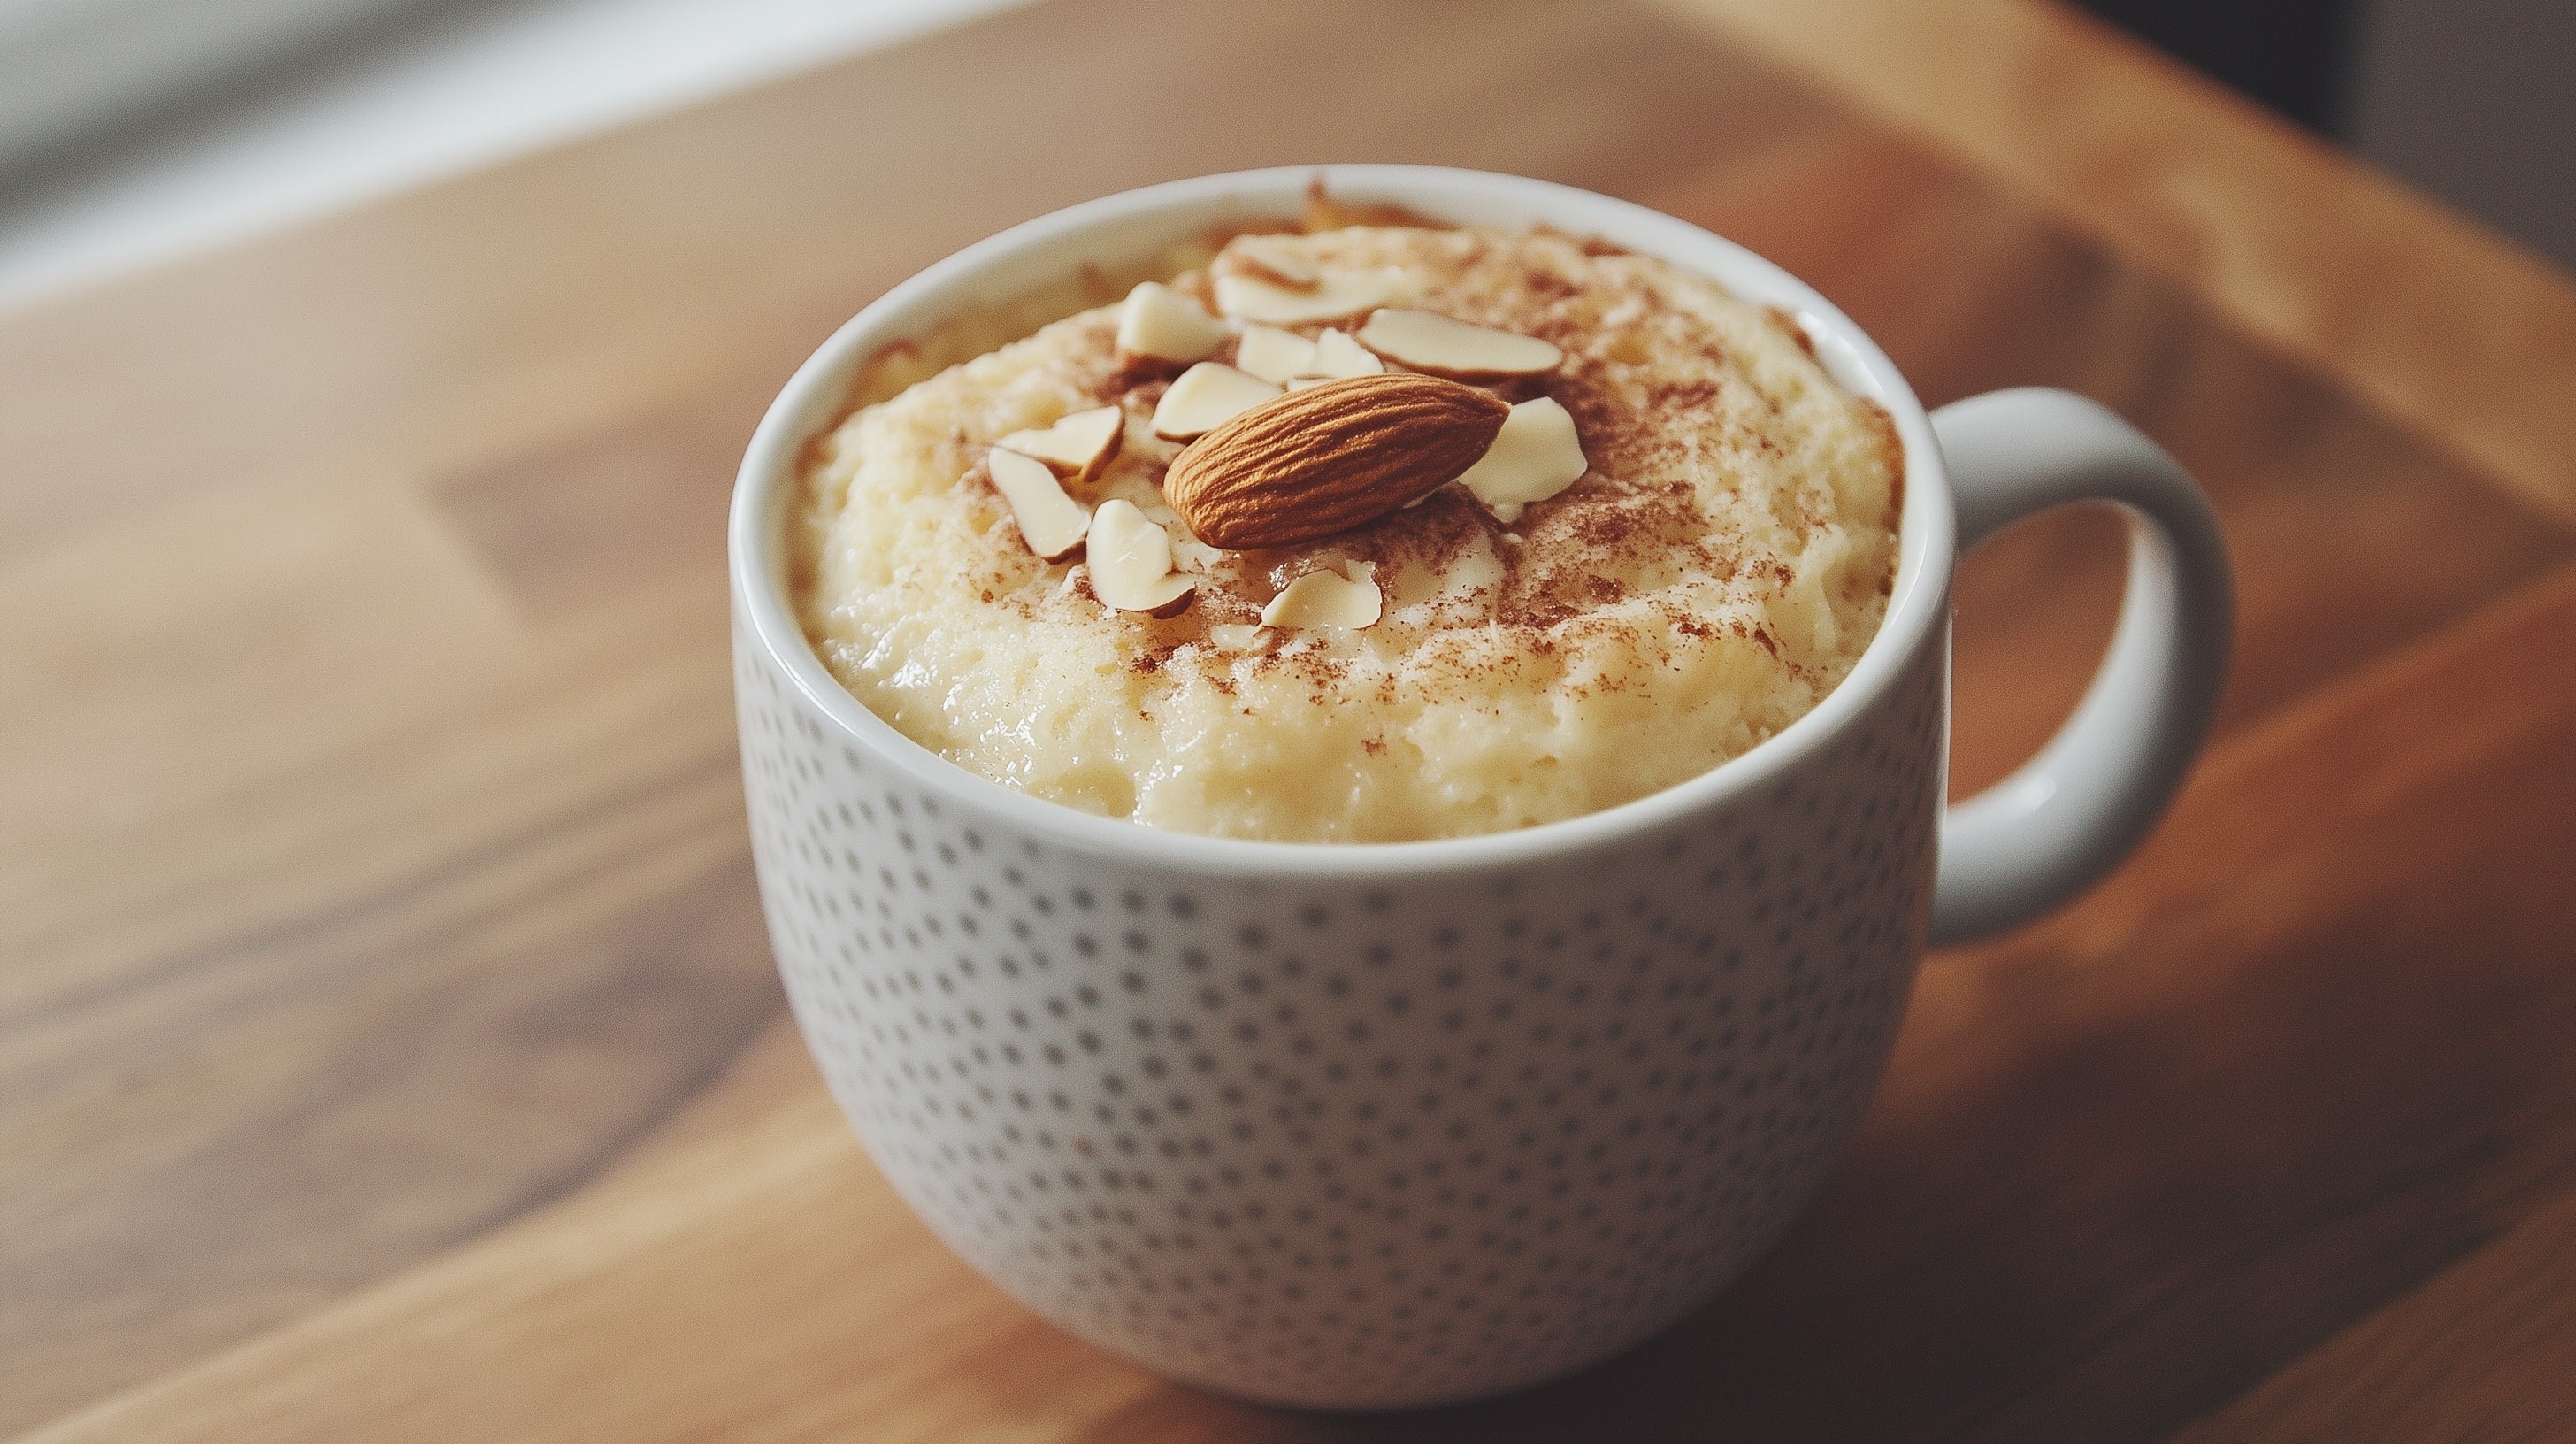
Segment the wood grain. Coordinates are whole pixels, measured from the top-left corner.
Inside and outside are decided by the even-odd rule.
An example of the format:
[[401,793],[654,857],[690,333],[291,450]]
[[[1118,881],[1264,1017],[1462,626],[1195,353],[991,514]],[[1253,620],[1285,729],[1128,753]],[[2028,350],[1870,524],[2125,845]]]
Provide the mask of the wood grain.
[[[2200,776],[2157,844],[2078,916],[1928,971],[1886,1094],[1825,1201],[1748,1280],[1675,1332],[1587,1376],[1494,1405],[1373,1420],[1254,1411],[1162,1384],[1020,1314],[930,1241],[814,1100],[626,1177],[289,1330],[35,1436],[49,1444],[108,1439],[431,1440],[501,1433],[568,1440],[885,1439],[1473,1441],[1706,1438],[1715,1420],[1738,1438],[2150,1439],[2228,1400],[2377,1302],[2535,1260],[2521,1227],[2558,1237],[2575,1168],[2576,1060],[2560,1044],[2576,1024],[2576,918],[2494,856],[2566,857],[2576,841],[2576,678],[2563,673],[2464,720],[2453,703],[2509,656],[2576,629],[2576,567],[2521,598],[2252,732]],[[2473,806],[2480,831],[2438,825]]]
[[[1178,28],[1146,0],[1056,0],[0,321],[0,1098],[0,1436],[1207,1439],[1704,1437],[1718,1418],[1753,1438],[2445,1435],[2563,1428],[2576,1097],[2560,876],[2571,850],[2576,511],[2564,505],[2565,408],[2536,404],[2529,379],[2559,362],[2564,282],[2048,9],[1902,6],[1790,9],[1215,3]],[[1324,157],[1442,161],[1536,173],[1640,199],[1742,239],[1808,277],[1877,334],[1931,402],[2021,381],[2074,386],[2118,406],[2196,467],[2219,502],[2245,591],[2240,664],[2217,751],[2175,820],[2115,883],[2043,928],[1928,970],[1886,1096],[1837,1186],[1779,1255],[1692,1325],[1591,1377],[1504,1407],[1393,1421],[1327,1421],[1244,1409],[1176,1391],[1042,1327],[975,1280],[902,1212],[825,1105],[778,1000],[747,867],[728,698],[720,524],[734,458],[766,398],[812,343],[874,293],[962,242],[1057,203],[1181,173]],[[1977,554],[1962,579],[1956,779],[1974,786],[2027,754],[2078,692],[2109,620],[2117,553],[2095,518],[2023,527]],[[2459,338],[2420,329],[2442,315],[2529,317]],[[2367,274],[2384,319],[2337,320]],[[1192,126],[1100,95],[1158,95]]]
[[2072,9],[2020,0],[1820,0],[1787,6],[1758,0],[1657,0],[1658,9],[1713,28],[1883,123],[1956,155],[2149,270],[2185,286],[2243,333],[2287,353],[2541,505],[2576,517],[2576,415],[2561,403],[2576,366],[2576,294],[2549,264],[2383,176],[2342,161],[2317,139]]
[[[2566,526],[2458,465],[2338,388],[2234,331],[2180,290],[1884,133],[1849,123],[1819,126],[1657,188],[1642,198],[1746,243],[1817,283],[1885,347],[1930,405],[2006,385],[2051,384],[2090,394],[2128,415],[2189,464],[2220,505],[2240,580],[2239,663],[2222,728],[2256,718],[2570,556]],[[1971,560],[1961,580],[1954,785],[1962,794],[1996,779],[2044,741],[2081,691],[2081,659],[2107,635],[2118,597],[2121,536],[2106,516],[2046,517],[1998,540]]]
[[2558,1438],[2576,1429],[2576,1409],[2563,1382],[2576,1374],[2576,1304],[2557,1267],[2576,1243],[2576,1198],[2562,1194],[2441,1275],[2336,1335],[2238,1401],[2177,1435],[2188,1444],[2254,1439],[2338,1440],[2379,1435],[2434,1441]]

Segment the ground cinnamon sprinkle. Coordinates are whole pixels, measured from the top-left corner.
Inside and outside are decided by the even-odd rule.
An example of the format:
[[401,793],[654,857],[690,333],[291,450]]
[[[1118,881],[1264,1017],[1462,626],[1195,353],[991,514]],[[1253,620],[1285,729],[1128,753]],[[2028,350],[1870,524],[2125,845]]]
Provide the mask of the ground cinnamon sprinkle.
[[[1796,716],[1839,679],[1889,594],[1903,455],[1886,414],[1831,387],[1794,316],[1744,306],[1724,314],[1669,267],[1584,238],[1358,228],[1310,238],[1319,265],[1403,266],[1423,284],[1409,305],[1553,342],[1567,354],[1556,370],[1492,385],[1509,402],[1551,397],[1572,417],[1590,471],[1571,487],[1505,521],[1455,486],[1352,531],[1300,546],[1186,559],[1200,581],[1190,610],[1163,621],[1103,609],[1083,573],[1031,559],[979,466],[998,427],[940,426],[936,460],[975,502],[970,513],[914,521],[912,539],[947,526],[974,546],[899,564],[883,602],[828,612],[820,588],[806,612],[821,651],[856,694],[927,745],[1040,794],[1184,829],[1360,839],[1489,830],[1608,805],[1724,759]],[[1124,495],[1189,542],[1159,498],[1159,479],[1181,446],[1152,437],[1145,422],[1181,366],[1117,357],[1114,306],[1062,323],[1044,377],[988,366],[989,385],[1061,387],[1064,409],[1115,403],[1130,420],[1124,449],[1099,481],[1067,485],[1085,504]],[[1040,686],[966,689],[932,669],[879,667],[865,617],[921,618],[951,593],[1032,640],[1019,668]],[[1382,621],[1362,631],[1262,629],[1215,644],[1215,627],[1256,627],[1263,607],[1301,575],[1369,565],[1384,595]],[[1088,792],[1100,755],[1050,792],[1051,764],[1026,755],[1030,735],[1083,735],[1076,718],[1087,688],[1120,712],[1125,791]],[[1889,495],[1881,531],[1842,504],[1874,484]],[[808,453],[815,474],[849,466],[836,436]],[[972,695],[1009,707],[984,722],[956,710]],[[950,653],[989,656],[1018,644],[997,634]],[[1481,797],[1475,805],[1424,820],[1436,797]],[[1398,223],[1317,201],[1319,218]],[[1174,280],[1183,293],[1213,298],[1203,270]],[[1455,780],[1480,767],[1514,772],[1518,781]],[[1551,760],[1508,762],[1526,741]],[[1816,441],[1823,421],[1837,427],[1829,454]],[[1327,322],[1288,327],[1311,339]]]
[[[1610,364],[1583,352],[1590,335],[1558,311],[1585,288],[1558,269],[1467,232],[1457,262],[1500,269],[1482,282],[1504,302],[1477,321],[1552,340],[1574,353],[1558,373],[1497,384],[1508,400],[1552,396],[1571,413],[1594,469],[1584,482],[1561,497],[1535,505],[1518,524],[1524,544],[1503,542],[1507,527],[1461,492],[1447,491],[1359,530],[1304,547],[1231,555],[1212,571],[1195,610],[1200,626],[1258,617],[1259,609],[1297,576],[1352,560],[1375,563],[1381,574],[1448,574],[1480,548],[1500,561],[1500,577],[1478,591],[1482,605],[1465,612],[1469,623],[1527,633],[1548,632],[1593,607],[1617,603],[1630,592],[1613,574],[1635,570],[1644,559],[1681,554],[1700,556],[1731,574],[1734,558],[1708,542],[1712,522],[1684,480],[1639,485],[1624,478],[1657,473],[1679,448],[1662,420],[1710,407],[1741,368],[1724,349],[1705,345],[1700,352],[1718,374],[1643,378],[1641,391],[1626,392]],[[1148,415],[1179,366],[1138,361],[1100,369],[1086,387],[1101,403],[1122,402],[1134,416]],[[1744,442],[1768,456],[1780,451],[1776,439],[1755,431]],[[1626,255],[1615,246],[1580,244],[1585,257]],[[1659,287],[1646,286],[1640,300],[1650,308],[1667,301]],[[1804,339],[1791,318],[1772,310],[1768,319]]]

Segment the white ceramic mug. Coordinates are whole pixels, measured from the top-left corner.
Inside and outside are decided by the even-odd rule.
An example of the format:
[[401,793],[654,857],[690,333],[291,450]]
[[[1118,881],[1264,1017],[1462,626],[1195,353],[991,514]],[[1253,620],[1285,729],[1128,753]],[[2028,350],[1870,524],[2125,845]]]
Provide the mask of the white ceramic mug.
[[[785,387],[748,449],[730,522],[738,703],[755,853],[772,938],[796,1015],[832,1089],[885,1174],[944,1240],[1002,1288],[1067,1329],[1174,1377],[1238,1396],[1324,1407],[1386,1407],[1460,1400],[1525,1386],[1604,1359],[1693,1310],[1763,1250],[1811,1195],[1875,1090],[1925,946],[2006,928],[2066,899],[2120,859],[2158,817],[2205,735],[2225,674],[2233,604],[2222,544],[2206,499],[2167,454],[2104,409],[2059,391],[1998,392],[1927,414],[1877,346],[1813,290],[1744,249],[1670,217],[1552,183],[1444,169],[1360,166],[1219,175],[1121,194],[1040,218],[970,248],[894,289],[837,332]],[[1810,713],[1738,759],[1643,800],[1513,833],[1407,844],[1283,844],[1174,835],[1036,800],[964,771],[902,737],[843,690],[810,650],[783,589],[782,520],[803,442],[838,419],[855,369],[885,343],[924,332],[964,303],[1027,293],[1092,261],[1114,269],[1224,221],[1295,216],[1318,177],[1336,197],[1488,226],[1546,225],[1659,256],[1796,316],[1836,375],[1891,413],[1906,453],[1900,559],[1885,624],[1846,680]],[[2065,729],[2019,773],[1944,815],[1953,555],[2022,516],[2073,501],[2117,504],[2131,523],[2127,600],[2105,663]]]

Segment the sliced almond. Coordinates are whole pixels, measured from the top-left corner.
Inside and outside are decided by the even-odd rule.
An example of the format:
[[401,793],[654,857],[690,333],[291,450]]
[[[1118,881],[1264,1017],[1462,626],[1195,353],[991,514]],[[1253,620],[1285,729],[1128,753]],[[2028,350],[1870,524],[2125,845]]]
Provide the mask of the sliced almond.
[[1201,437],[1174,459],[1164,478],[1164,499],[1197,539],[1233,551],[1291,545],[1362,526],[1451,481],[1485,453],[1511,410],[1501,399],[1476,388],[1424,375],[1390,373],[1330,381],[1260,404]]
[[1283,384],[1295,377],[1315,371],[1317,343],[1292,332],[1256,323],[1245,325],[1234,364],[1238,369],[1268,382]]
[[1118,406],[1108,406],[1068,414],[1048,428],[1017,431],[1001,438],[997,445],[1009,451],[1037,459],[1072,479],[1088,481],[1097,477],[1117,453],[1124,434],[1123,413]]
[[1513,406],[1488,450],[1457,479],[1508,524],[1518,519],[1518,507],[1555,496],[1581,478],[1589,468],[1571,415],[1553,398],[1542,397]]
[[1281,394],[1281,387],[1230,366],[1212,362],[1201,362],[1190,367],[1163,393],[1150,423],[1155,435],[1182,441],[1200,435],[1264,401]]
[[1231,266],[1276,286],[1299,291],[1313,291],[1321,281],[1321,272],[1314,262],[1298,248],[1296,237],[1282,234],[1247,234],[1233,239],[1218,257],[1218,270]]
[[996,446],[987,452],[988,472],[996,490],[1002,495],[1029,549],[1044,560],[1056,561],[1082,546],[1093,521],[1091,513],[1065,493],[1054,472],[1043,462],[1025,454]]
[[1339,329],[1327,328],[1314,344],[1311,366],[1299,374],[1336,378],[1381,374],[1387,369],[1381,359]]
[[1209,626],[1209,644],[1220,650],[1235,652],[1248,651],[1259,645],[1261,628],[1256,624],[1219,623]]
[[1175,362],[1199,361],[1219,350],[1231,337],[1231,331],[1190,296],[1162,284],[1150,281],[1139,283],[1126,297],[1115,342],[1125,355]]
[[1345,318],[1379,307],[1405,293],[1406,275],[1400,268],[1378,269],[1325,271],[1311,289],[1299,289],[1277,285],[1260,277],[1239,273],[1219,274],[1214,280],[1218,309],[1229,317],[1280,325]]
[[1357,630],[1377,624],[1382,614],[1383,596],[1373,577],[1373,565],[1366,563],[1348,563],[1349,576],[1319,570],[1298,578],[1271,600],[1260,613],[1264,627],[1285,628],[1333,627]]
[[[1206,573],[1223,561],[1225,554],[1222,549],[1210,546],[1184,535],[1170,536],[1175,570]],[[1167,536],[1172,529],[1166,526]]]
[[1102,503],[1091,522],[1087,562],[1094,594],[1111,607],[1163,617],[1174,616],[1188,607],[1195,596],[1195,580],[1174,572],[1168,534],[1130,502],[1115,497]]
[[1358,333],[1358,341],[1379,355],[1412,369],[1459,379],[1535,375],[1554,369],[1564,359],[1561,349],[1542,339],[1468,323],[1426,311],[1389,308],[1375,311]]

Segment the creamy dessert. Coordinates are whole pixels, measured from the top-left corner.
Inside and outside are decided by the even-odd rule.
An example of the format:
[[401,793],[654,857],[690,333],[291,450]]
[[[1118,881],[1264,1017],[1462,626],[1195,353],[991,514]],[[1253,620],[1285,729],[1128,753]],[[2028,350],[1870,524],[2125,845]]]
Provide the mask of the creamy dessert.
[[1486,833],[1576,816],[1662,789],[1737,756],[1809,710],[1848,672],[1880,625],[1892,581],[1903,456],[1886,414],[1833,382],[1794,323],[1667,262],[1554,233],[1359,225],[1231,237],[1211,259],[923,378],[851,415],[809,447],[798,519],[796,597],[816,651],[859,701],[910,737],[964,767],[1043,799],[1181,832],[1294,841],[1392,841]]

